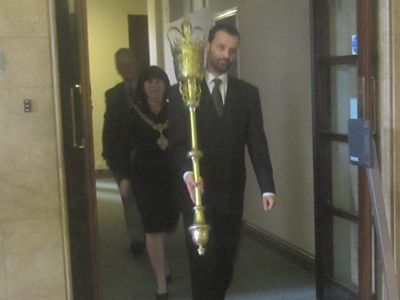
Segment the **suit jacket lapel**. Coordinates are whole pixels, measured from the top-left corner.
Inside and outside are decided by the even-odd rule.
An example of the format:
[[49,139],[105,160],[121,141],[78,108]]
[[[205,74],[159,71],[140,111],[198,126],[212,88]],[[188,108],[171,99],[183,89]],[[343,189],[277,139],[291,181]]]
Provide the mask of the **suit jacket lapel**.
[[227,89],[225,97],[225,101],[223,111],[223,115],[229,112],[229,111],[236,101],[235,100],[238,94],[236,90],[236,87],[230,76],[228,76],[228,82]]

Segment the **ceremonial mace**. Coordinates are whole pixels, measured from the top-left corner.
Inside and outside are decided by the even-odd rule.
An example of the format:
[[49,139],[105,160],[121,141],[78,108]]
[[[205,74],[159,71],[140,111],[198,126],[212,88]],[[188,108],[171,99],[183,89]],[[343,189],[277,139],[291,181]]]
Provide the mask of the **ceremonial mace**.
[[[199,161],[202,154],[198,148],[196,120],[196,109],[199,104],[201,92],[201,84],[204,74],[204,37],[202,28],[196,27],[192,30],[192,26],[188,20],[184,20],[181,26],[181,31],[176,27],[171,27],[168,31],[167,37],[168,37],[173,58],[175,74],[179,84],[180,93],[185,104],[189,110],[190,120],[191,143],[192,149],[188,152],[188,156],[192,161],[194,181],[195,181],[195,193],[194,220],[189,229],[194,244],[198,246],[197,250],[200,256],[205,254],[205,246],[208,241],[210,226],[205,223],[204,208],[202,204],[202,193],[200,188],[201,184]],[[170,36],[171,32],[177,34],[177,37],[171,40]],[[196,32],[200,33],[200,36],[195,36]]]

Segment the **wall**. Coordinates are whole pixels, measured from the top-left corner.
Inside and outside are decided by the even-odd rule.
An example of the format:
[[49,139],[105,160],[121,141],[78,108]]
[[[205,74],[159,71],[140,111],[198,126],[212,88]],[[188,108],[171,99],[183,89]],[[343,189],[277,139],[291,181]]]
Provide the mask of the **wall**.
[[146,1],[136,0],[116,0],[112,1],[106,0],[87,0],[87,14],[89,54],[90,67],[89,65],[92,95],[93,109],[93,133],[95,157],[95,165],[96,169],[105,169],[106,165],[101,156],[102,148],[102,139],[103,117],[105,109],[105,100],[104,95],[105,91],[121,81],[121,77],[118,74],[115,67],[114,57],[115,51],[122,47],[129,48],[128,23],[128,14],[147,15],[147,5]]
[[[4,73],[0,74],[0,150],[0,300],[11,300],[41,299],[46,300],[67,299],[69,270],[65,265],[68,256],[65,237],[65,211],[63,201],[62,158],[60,154],[60,126],[57,117],[59,113],[55,80],[54,63],[52,43],[54,41],[52,0],[2,0],[0,12],[0,47],[3,51]],[[23,113],[23,99],[31,99],[33,104],[33,112]]]
[[247,204],[244,216],[249,222],[288,243],[308,253],[314,254],[314,226],[312,144],[311,70],[311,62],[309,24],[309,0],[272,0],[266,1],[254,0],[250,2],[239,1],[239,25],[242,37],[240,53],[241,61],[241,76],[260,87],[260,92],[263,100],[264,122],[269,143],[277,190],[280,201],[279,206],[267,215],[263,212],[255,179],[252,172],[248,172],[248,183],[246,191]]

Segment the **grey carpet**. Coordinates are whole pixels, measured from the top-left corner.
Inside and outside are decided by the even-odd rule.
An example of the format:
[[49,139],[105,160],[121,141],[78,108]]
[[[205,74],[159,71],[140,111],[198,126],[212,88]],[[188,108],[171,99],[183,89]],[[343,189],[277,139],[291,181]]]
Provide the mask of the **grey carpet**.
[[[121,201],[118,192],[117,187],[112,178],[98,178],[97,183],[98,215],[99,225],[102,286],[103,300],[148,300],[155,299],[155,281],[150,264],[146,255],[139,257],[134,257],[128,250],[128,238],[124,221]],[[226,298],[228,300],[315,300],[315,289],[314,276],[264,246],[245,236],[242,240],[233,281]],[[173,273],[173,282],[169,286],[170,300],[190,300],[190,280],[186,253],[184,248],[183,227],[180,222],[175,240],[171,248],[170,259],[171,268]]]

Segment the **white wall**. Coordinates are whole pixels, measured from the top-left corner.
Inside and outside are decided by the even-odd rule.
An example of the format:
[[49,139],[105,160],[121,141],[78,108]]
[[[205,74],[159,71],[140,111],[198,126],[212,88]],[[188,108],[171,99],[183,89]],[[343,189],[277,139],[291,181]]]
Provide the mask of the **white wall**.
[[241,34],[240,62],[241,68],[241,77],[259,86],[262,102],[265,127],[269,143],[277,190],[280,201],[278,206],[271,212],[266,215],[262,210],[258,188],[252,171],[248,171],[248,182],[246,192],[245,219],[250,223],[308,253],[314,254],[314,216],[313,193],[312,136],[311,65],[309,22],[309,0],[254,0],[239,2],[239,27]]

